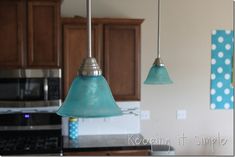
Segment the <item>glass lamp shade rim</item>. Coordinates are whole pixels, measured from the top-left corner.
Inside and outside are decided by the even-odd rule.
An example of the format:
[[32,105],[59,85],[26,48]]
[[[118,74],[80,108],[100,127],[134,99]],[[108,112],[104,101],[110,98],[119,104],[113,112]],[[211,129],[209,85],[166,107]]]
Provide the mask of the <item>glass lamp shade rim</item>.
[[122,112],[114,114],[106,115],[85,115],[73,114],[75,115],[72,114],[60,113],[58,110],[56,114],[63,117],[67,117],[78,118],[103,118],[114,117],[123,115],[123,113]]

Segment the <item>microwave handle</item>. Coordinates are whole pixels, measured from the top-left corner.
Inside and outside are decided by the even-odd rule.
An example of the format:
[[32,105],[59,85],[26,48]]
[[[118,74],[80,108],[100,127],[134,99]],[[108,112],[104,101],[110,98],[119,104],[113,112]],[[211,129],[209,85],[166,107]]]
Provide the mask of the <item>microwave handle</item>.
[[44,78],[44,100],[48,100],[48,79],[46,78]]
[[24,89],[20,88],[20,94],[19,92],[20,96],[19,95],[21,101],[22,100],[24,99]]

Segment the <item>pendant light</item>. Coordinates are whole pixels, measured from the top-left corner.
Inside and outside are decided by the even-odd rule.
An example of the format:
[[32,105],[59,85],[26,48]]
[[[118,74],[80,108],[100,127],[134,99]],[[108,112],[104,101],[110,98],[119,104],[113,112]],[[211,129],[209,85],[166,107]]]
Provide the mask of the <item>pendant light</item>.
[[106,117],[122,115],[122,113],[120,109],[117,105],[113,97],[110,89],[108,84],[105,79],[102,75],[102,71],[97,63],[95,58],[92,57],[91,42],[91,0],[87,0],[86,2],[87,8],[87,28],[88,48],[87,50],[88,54],[87,58],[84,59],[82,64],[79,70],[78,76],[74,79],[64,102],[57,112],[58,115],[67,117],[90,118]]
[[149,72],[147,78],[144,83],[145,84],[163,84],[169,84],[173,83],[168,74],[167,69],[164,64],[160,57],[160,0],[158,0],[158,28],[157,32],[158,34],[157,51],[157,58],[156,58],[154,63]]

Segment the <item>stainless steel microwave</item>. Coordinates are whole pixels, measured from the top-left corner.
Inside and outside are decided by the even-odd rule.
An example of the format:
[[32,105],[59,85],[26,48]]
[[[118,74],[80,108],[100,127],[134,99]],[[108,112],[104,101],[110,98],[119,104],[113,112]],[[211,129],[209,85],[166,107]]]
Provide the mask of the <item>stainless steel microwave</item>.
[[61,102],[61,69],[19,69],[9,70],[0,70],[0,108],[29,107],[33,107],[60,106]]

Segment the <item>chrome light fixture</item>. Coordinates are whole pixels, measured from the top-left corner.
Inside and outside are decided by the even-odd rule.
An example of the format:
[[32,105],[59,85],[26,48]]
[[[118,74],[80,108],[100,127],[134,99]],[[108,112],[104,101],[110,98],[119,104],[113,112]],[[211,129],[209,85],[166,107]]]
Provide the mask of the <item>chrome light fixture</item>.
[[157,51],[157,58],[156,58],[154,63],[149,72],[147,78],[144,83],[145,84],[159,84],[157,85],[165,84],[169,84],[173,83],[168,74],[167,69],[164,64],[160,57],[160,0],[158,0],[158,28],[157,32],[158,34]]
[[87,48],[88,56],[84,60],[79,70],[79,74],[73,81],[67,96],[63,104],[57,112],[58,115],[68,117],[94,118],[115,116],[122,115],[122,113],[120,109],[117,105],[113,97],[110,89],[108,84],[105,79],[102,75],[102,72],[95,58],[92,57],[91,40],[91,0],[87,0],[87,24],[88,50]]

